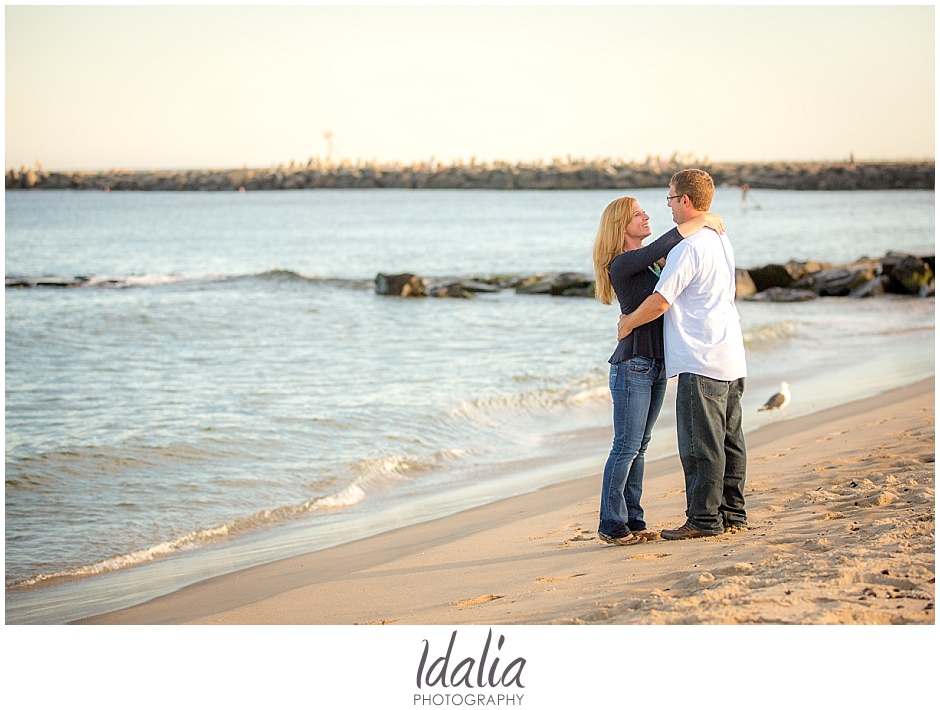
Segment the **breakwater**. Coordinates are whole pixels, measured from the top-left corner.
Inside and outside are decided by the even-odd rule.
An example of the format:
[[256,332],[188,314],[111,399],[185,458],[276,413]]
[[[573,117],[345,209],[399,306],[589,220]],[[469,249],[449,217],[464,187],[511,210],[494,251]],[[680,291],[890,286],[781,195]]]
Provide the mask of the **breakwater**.
[[[862,257],[851,264],[836,266],[818,261],[771,264],[751,269],[736,269],[736,299],[782,302],[811,300],[821,296],[863,298],[891,294],[935,297],[935,255],[920,256],[890,251],[880,259]],[[594,298],[595,282],[592,274],[565,273],[522,276],[507,275],[456,280],[440,279],[426,279],[414,274],[379,274],[375,277],[375,291],[377,295],[405,297],[473,298],[476,293],[489,293],[505,289],[513,289],[519,294]],[[74,281],[64,281],[58,277],[42,280],[7,277],[7,287],[65,286],[80,285]]]
[[337,165],[311,160],[307,164],[222,170],[63,172],[46,172],[41,167],[12,169],[5,174],[5,189],[42,189],[148,191],[209,191],[347,188],[577,190],[586,189],[629,189],[666,186],[672,173],[691,166],[707,170],[718,185],[785,190],[870,190],[903,189],[934,190],[936,165],[932,162],[726,163],[687,164],[679,161],[650,161],[640,164],[607,160],[521,164],[500,163],[447,165],[430,163],[380,165],[375,163],[347,162]]

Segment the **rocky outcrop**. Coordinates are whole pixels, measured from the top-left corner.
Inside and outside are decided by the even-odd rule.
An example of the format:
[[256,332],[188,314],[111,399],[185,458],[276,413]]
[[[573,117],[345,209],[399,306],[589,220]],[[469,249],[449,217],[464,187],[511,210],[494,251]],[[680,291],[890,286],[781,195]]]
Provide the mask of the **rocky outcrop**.
[[[773,274],[781,282],[785,282],[787,276],[793,277],[790,282],[782,286],[776,283],[766,289],[758,288],[758,293],[747,297],[747,300],[788,300],[786,295],[776,291],[765,296],[761,294],[779,289],[811,292],[817,296],[832,297],[846,296],[860,298],[892,293],[925,297],[934,295],[933,255],[922,257],[889,251],[881,260],[864,257],[851,264],[837,267],[817,262],[791,262],[785,266],[773,265],[749,270],[750,274]],[[804,275],[798,275],[801,267]],[[769,277],[764,283],[770,282]]]
[[[736,298],[750,301],[795,302],[810,300],[820,297],[842,297],[865,298],[891,293],[900,293],[925,297],[934,295],[933,256],[918,257],[913,255],[890,252],[881,260],[864,257],[851,264],[835,267],[826,263],[814,261],[772,264],[757,268],[736,270]],[[557,297],[594,297],[594,280],[590,274],[567,273],[539,274],[523,277],[507,275],[459,280],[439,280],[427,282],[411,274],[388,276],[380,274],[376,277],[376,292],[385,295],[422,295],[426,293],[443,298],[472,298],[474,293],[485,292],[491,293],[511,288],[519,295],[545,295]],[[409,294],[401,293],[409,288]]]
[[[919,256],[889,251],[882,259],[862,258],[851,264],[836,267],[818,262],[790,262],[786,264],[736,270],[736,299],[760,301],[789,302],[836,296],[862,298],[890,294],[926,297],[935,296],[934,256]],[[510,288],[520,295],[594,298],[595,281],[590,274],[566,272],[552,274],[479,276],[462,279],[448,278],[426,279],[412,273],[390,274],[378,273],[374,280],[376,295],[402,297],[472,298],[479,293],[494,294]],[[118,287],[131,285],[133,277],[91,276],[62,277],[53,275],[36,276],[8,275],[6,279],[6,288],[68,288],[85,286]],[[306,279],[292,272],[275,271],[260,275],[265,278]],[[787,285],[769,285],[774,279]]]
[[[864,257],[850,264],[836,267],[823,262],[813,261],[772,264],[757,268],[736,270],[736,299],[778,302],[799,302],[821,297],[849,296],[855,298],[871,297],[888,293],[901,293],[926,297],[934,294],[933,273],[930,265],[934,256],[921,257],[890,252],[881,261]],[[432,295],[443,297],[470,297],[473,284],[488,281],[487,288],[493,291],[512,287],[519,295],[547,295],[559,297],[594,297],[594,281],[592,275],[575,273],[556,273],[518,277],[504,276],[495,278],[438,284],[430,288]]]
[[719,163],[686,161],[674,155],[669,161],[652,158],[641,164],[611,159],[588,161],[561,161],[512,164],[501,162],[478,165],[424,163],[383,165],[346,162],[336,165],[311,159],[306,165],[280,165],[275,168],[216,170],[157,171],[52,172],[24,167],[6,172],[5,189],[49,189],[139,191],[243,191],[322,188],[485,189],[570,190],[575,189],[629,189],[666,186],[672,173],[692,166],[709,171],[717,185],[788,190],[816,190],[935,189],[935,166],[933,162],[829,163]]

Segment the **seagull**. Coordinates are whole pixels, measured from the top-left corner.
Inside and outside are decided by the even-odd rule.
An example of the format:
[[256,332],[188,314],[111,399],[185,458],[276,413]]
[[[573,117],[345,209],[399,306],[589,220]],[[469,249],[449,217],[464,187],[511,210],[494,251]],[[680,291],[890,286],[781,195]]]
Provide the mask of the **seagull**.
[[772,410],[780,410],[784,418],[787,416],[783,410],[790,402],[791,396],[788,383],[784,381],[780,386],[780,391],[771,396],[764,405],[756,411],[770,410],[770,420],[773,421]]

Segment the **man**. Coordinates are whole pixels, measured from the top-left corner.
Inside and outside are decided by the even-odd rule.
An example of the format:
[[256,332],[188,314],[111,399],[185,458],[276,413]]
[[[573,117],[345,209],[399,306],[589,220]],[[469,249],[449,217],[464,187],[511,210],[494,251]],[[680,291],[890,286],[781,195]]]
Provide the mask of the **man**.
[[[631,314],[621,315],[617,339],[625,338],[633,329],[664,314],[664,338],[666,377],[679,376],[676,407],[679,454],[686,480],[687,520],[679,529],[662,531],[663,539],[676,540],[718,535],[727,530],[747,529],[744,495],[746,456],[740,401],[744,388],[746,369],[743,336],[735,303],[735,269],[733,251],[728,237],[704,227],[672,249],[655,291]],[[704,170],[687,169],[673,175],[667,200],[678,225],[709,210],[714,193],[714,182]]]

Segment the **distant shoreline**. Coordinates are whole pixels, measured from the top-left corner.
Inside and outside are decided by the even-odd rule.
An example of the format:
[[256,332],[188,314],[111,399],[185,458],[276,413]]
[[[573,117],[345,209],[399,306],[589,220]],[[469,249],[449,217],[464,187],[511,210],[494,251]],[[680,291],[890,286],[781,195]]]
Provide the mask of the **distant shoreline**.
[[7,190],[33,189],[131,191],[260,191],[294,189],[493,189],[552,190],[631,189],[666,186],[672,173],[691,166],[706,169],[718,185],[783,190],[935,190],[935,162],[800,162],[683,164],[675,162],[625,163],[618,161],[564,162],[520,164],[501,163],[444,165],[423,163],[385,165],[346,161],[339,165],[312,160],[305,165],[213,170],[128,171],[124,170],[60,172],[44,172],[40,167],[6,171],[5,184]]

